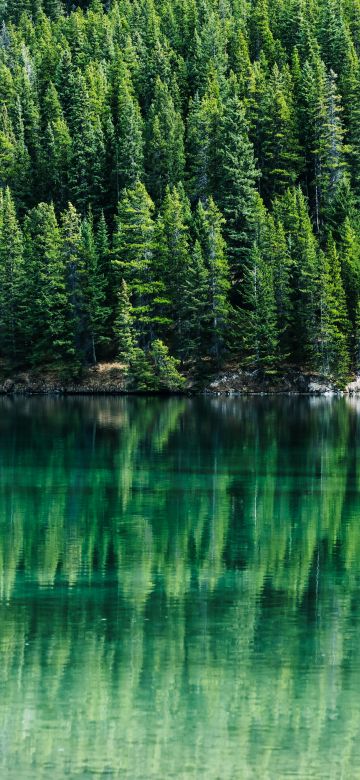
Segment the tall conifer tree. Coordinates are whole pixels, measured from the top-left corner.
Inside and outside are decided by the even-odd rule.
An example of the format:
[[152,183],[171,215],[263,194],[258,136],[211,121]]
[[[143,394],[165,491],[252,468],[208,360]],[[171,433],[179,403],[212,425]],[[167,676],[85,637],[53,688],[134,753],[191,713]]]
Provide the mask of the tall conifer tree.
[[6,188],[2,202],[0,241],[0,347],[2,355],[15,365],[25,357],[23,352],[22,313],[25,302],[23,285],[24,279],[23,250],[23,238],[16,214],[15,205],[9,188]]
[[221,231],[225,220],[211,197],[204,207],[200,200],[197,208],[196,217],[196,232],[202,249],[207,276],[208,289],[207,296],[208,338],[210,353],[218,362],[223,354],[225,345],[229,314],[228,292],[230,287],[229,276],[229,268],[226,256],[226,245]]
[[114,236],[112,253],[114,271],[119,281],[124,278],[128,286],[133,308],[138,338],[141,346],[148,346],[158,333],[166,322],[162,312],[164,283],[155,278],[154,272],[158,248],[156,240],[155,223],[153,217],[154,205],[143,184],[137,183],[133,189],[125,190],[119,204],[116,228]]

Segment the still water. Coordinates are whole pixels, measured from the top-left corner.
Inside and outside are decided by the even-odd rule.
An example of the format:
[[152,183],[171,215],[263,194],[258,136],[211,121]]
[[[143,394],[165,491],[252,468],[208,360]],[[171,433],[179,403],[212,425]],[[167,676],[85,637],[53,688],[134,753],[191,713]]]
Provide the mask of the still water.
[[4,399],[0,399],[0,780],[54,780],[91,778],[229,780],[299,778],[360,779],[360,401],[341,399],[160,399],[154,398]]

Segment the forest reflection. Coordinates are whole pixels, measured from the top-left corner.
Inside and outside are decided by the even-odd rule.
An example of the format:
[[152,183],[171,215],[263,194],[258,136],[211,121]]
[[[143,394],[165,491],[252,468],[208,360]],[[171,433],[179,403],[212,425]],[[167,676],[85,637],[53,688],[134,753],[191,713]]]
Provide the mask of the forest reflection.
[[136,398],[0,399],[0,734],[0,764],[7,777],[28,778],[28,760],[36,777],[101,776],[141,778],[184,777],[355,777],[351,769],[360,758],[360,618],[359,597],[360,551],[360,466],[359,461],[360,401],[342,398],[172,399]]

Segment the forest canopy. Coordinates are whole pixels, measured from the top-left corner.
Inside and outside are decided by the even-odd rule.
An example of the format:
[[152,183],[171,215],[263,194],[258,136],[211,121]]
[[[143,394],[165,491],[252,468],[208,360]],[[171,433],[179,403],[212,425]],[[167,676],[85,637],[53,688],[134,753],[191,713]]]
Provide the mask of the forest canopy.
[[63,366],[70,373],[101,360],[121,360],[138,388],[181,387],[183,373],[200,374],[205,365],[219,369],[227,360],[274,375],[288,366],[321,372],[341,384],[360,367],[360,0],[120,0],[74,3],[57,0],[0,0],[0,358],[6,368]]

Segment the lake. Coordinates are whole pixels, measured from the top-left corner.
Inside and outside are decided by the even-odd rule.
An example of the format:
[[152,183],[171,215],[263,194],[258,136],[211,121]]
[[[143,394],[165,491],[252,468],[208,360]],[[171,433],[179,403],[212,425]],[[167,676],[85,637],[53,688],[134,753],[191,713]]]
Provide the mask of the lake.
[[96,778],[230,780],[296,778],[360,778],[360,400],[313,398],[37,398],[3,397],[0,401],[0,773],[2,780],[52,780]]

